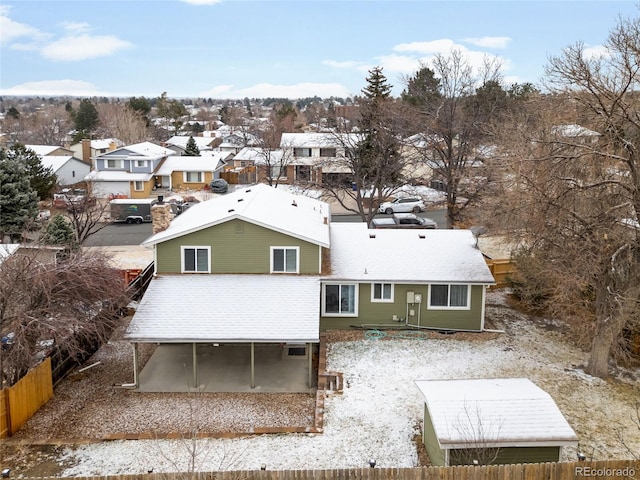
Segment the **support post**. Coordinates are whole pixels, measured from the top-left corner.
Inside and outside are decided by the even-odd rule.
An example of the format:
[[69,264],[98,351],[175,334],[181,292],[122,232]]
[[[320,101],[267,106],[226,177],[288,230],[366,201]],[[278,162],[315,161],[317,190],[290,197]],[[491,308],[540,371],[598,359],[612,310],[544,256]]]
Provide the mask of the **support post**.
[[192,343],[193,371],[193,388],[196,389],[198,388],[198,381],[197,360],[197,345],[194,341],[194,343]]
[[138,375],[139,361],[139,355],[138,344],[137,342],[132,344],[133,350],[133,372],[134,374],[133,381],[135,388],[139,388],[139,379]]
[[312,348],[313,344],[308,342],[307,346],[308,364],[308,387],[312,389],[313,383],[313,361]]
[[251,385],[250,385],[252,389],[255,388],[255,353],[254,344],[252,341],[251,346]]

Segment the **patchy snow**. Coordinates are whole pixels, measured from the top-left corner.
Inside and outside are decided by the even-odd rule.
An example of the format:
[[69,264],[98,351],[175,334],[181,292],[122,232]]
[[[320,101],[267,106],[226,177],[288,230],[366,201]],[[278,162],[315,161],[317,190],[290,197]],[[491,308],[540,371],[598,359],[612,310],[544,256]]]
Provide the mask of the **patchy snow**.
[[488,294],[487,316],[494,326],[506,332],[480,335],[462,334],[437,336],[418,331],[410,335],[379,334],[366,336],[364,340],[330,343],[328,354],[328,370],[343,372],[345,385],[343,394],[330,395],[325,403],[324,434],[292,434],[264,435],[233,439],[115,441],[68,448],[60,461],[69,466],[62,476],[133,474],[145,473],[152,468],[154,472],[187,471],[189,460],[195,455],[196,470],[203,471],[247,469],[256,470],[265,465],[267,469],[323,469],[367,466],[369,459],[374,459],[380,467],[410,467],[419,465],[413,437],[421,431],[424,400],[413,380],[420,379],[527,377],[552,396],[578,436],[580,443],[577,449],[564,449],[564,460],[574,460],[579,450],[590,459],[628,458],[630,454],[621,443],[620,434],[631,451],[640,452],[640,428],[631,421],[640,389],[637,381],[596,379],[584,374],[580,367],[586,360],[586,354],[563,343],[560,332],[542,329],[507,307],[501,292]]

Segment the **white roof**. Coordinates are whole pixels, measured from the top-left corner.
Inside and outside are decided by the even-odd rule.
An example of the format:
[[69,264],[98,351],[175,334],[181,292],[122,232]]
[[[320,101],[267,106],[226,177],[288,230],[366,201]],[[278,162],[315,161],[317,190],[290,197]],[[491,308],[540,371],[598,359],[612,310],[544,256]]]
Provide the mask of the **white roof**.
[[[343,142],[356,143],[359,137],[357,134],[344,134],[326,133],[311,132],[307,133],[282,133],[280,145],[282,148],[291,147],[295,148],[300,147],[310,148],[315,147],[337,147],[341,146]],[[341,140],[339,136],[343,137],[341,142]]]
[[174,145],[184,149],[187,147],[187,144],[190,138],[193,138],[199,150],[206,149],[212,149],[211,145],[216,139],[209,137],[190,136],[176,135],[168,139],[165,143],[168,145]]
[[467,448],[474,444],[480,443],[484,446],[498,447],[503,446],[577,446],[577,436],[566,420],[550,395],[526,378],[508,378],[504,379],[437,380],[419,380],[415,382],[425,399],[427,408],[441,448]]
[[265,164],[267,156],[268,155],[271,163],[274,164],[280,162],[283,156],[283,152],[281,149],[277,149],[269,151],[266,149],[251,147],[245,147],[237,153],[233,158],[235,160],[246,160],[255,162],[257,164]]
[[586,128],[580,125],[574,124],[569,124],[565,125],[559,125],[552,128],[552,133],[566,137],[575,137],[596,136],[600,136],[600,133]]
[[91,148],[97,150],[109,149],[113,143],[117,147],[121,147],[125,143],[118,139],[114,138],[106,138],[104,139],[99,139],[91,140],[90,145]]
[[64,147],[59,146],[39,145],[25,145],[26,148],[32,151],[37,154],[37,155],[42,157],[43,156],[49,155],[50,153],[55,151],[55,150],[63,148]]
[[319,337],[319,307],[320,285],[318,277],[285,275],[267,275],[184,274],[180,275],[161,275],[152,280],[127,330],[125,338],[133,342],[157,342],[174,343],[197,342],[285,342],[296,343],[317,342]]
[[434,282],[491,284],[496,283],[480,251],[475,246],[475,238],[470,230],[384,229],[369,230],[365,223],[340,223],[331,223],[331,247],[332,279],[344,279],[369,282],[377,281]]
[[330,217],[329,204],[303,195],[298,195],[262,184],[258,184],[229,193],[194,205],[173,220],[167,229],[152,236],[143,243],[143,245],[152,245],[197,231],[234,219],[239,219],[319,245],[329,248],[330,238],[328,221]]
[[20,244],[0,244],[0,262],[1,264],[4,260],[6,258],[13,254],[20,246]]
[[52,168],[53,172],[56,172],[63,166],[68,162],[74,160],[83,164],[89,166],[80,160],[76,159],[72,156],[60,156],[46,155],[41,157],[41,164],[46,168]]
[[222,158],[226,155],[217,151],[217,154],[213,155],[189,156],[180,156],[174,155],[167,157],[155,174],[161,176],[168,176],[175,171],[196,172],[213,172],[221,169],[226,163]]
[[125,171],[98,171],[94,170],[84,177],[86,181],[146,181],[150,180],[153,174],[147,173],[133,173]]
[[158,157],[158,158],[166,156],[175,155],[173,150],[157,145],[151,142],[142,142],[137,144],[129,145],[98,155],[98,157],[107,157],[111,158],[118,157],[138,156],[151,157]]

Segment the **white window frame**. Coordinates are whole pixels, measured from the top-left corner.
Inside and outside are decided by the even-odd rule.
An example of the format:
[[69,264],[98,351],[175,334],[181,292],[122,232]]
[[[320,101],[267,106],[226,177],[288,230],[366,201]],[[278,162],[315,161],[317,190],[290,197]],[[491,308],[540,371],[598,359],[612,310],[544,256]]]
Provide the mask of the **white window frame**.
[[134,191],[144,191],[144,181],[134,181]]
[[[203,183],[204,181],[204,172],[200,171],[198,172],[183,172],[183,179],[184,183]],[[189,173],[190,174],[197,174],[199,179],[198,181],[194,181],[188,180]]]
[[[277,273],[286,274],[299,273],[300,269],[300,246],[270,246],[270,273]],[[296,253],[296,264],[295,271],[288,271],[284,270],[282,271],[274,269],[274,254],[276,250],[285,250],[285,258],[284,260],[286,269],[286,250],[294,250]]]
[[[389,282],[372,282],[371,285],[371,303],[394,303],[394,284]],[[375,298],[375,285],[381,285],[381,293],[383,296],[380,298]],[[390,298],[384,298],[384,288],[385,284],[390,286]]]
[[[322,312],[322,316],[329,317],[357,317],[359,308],[359,284],[352,282],[331,282],[322,285],[322,295],[321,302]],[[336,286],[340,287],[340,291],[342,286],[354,286],[354,313],[350,313],[334,312],[327,313],[326,308],[326,286]]]
[[147,160],[135,160],[135,166],[139,168],[146,167],[147,165]]
[[[108,159],[108,158],[104,160],[105,169],[123,169],[124,167],[124,161],[121,159]],[[114,162],[115,165],[118,165],[116,166],[109,166],[109,162]]]
[[[432,284],[429,285],[428,292],[428,299],[427,308],[433,310],[471,310],[471,295],[472,285],[468,284],[453,284],[439,283],[433,285],[445,285],[448,287],[447,294],[447,306],[432,305],[431,302],[432,299],[431,294]],[[466,306],[451,306],[451,286],[467,286]]]
[[[180,247],[181,257],[181,273],[211,273],[211,246],[193,245],[183,245]],[[185,250],[190,249],[201,250],[206,250],[208,258],[207,271],[190,270],[186,270],[185,265]],[[196,268],[197,266],[197,252],[196,254]]]

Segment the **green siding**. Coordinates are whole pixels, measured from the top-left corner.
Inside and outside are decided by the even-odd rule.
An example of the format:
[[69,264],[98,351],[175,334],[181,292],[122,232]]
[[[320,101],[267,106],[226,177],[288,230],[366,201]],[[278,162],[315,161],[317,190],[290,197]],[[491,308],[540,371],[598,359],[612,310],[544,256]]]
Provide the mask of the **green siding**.
[[[322,316],[320,324],[321,330],[349,328],[351,326],[386,324],[394,324],[393,315],[403,319],[407,318],[407,291],[422,294],[422,302],[419,308],[417,304],[408,308],[414,310],[414,315],[409,317],[410,324],[428,328],[441,329],[480,331],[482,326],[483,296],[484,285],[472,285],[471,290],[471,308],[467,310],[437,310],[428,308],[428,285],[420,284],[395,284],[394,289],[394,299],[393,303],[371,302],[371,283],[361,283],[359,287],[358,310],[358,317],[330,317]],[[398,322],[398,326],[404,326],[404,322]]]
[[431,464],[435,466],[445,466],[445,451],[440,448],[434,428],[425,402],[424,414],[423,441],[430,460]]
[[[498,449],[497,453],[494,451],[489,454],[490,458],[497,454],[496,460],[491,463],[493,464],[538,463],[558,462],[560,455],[560,446],[548,446],[546,447],[502,447]],[[459,453],[455,450],[450,450],[449,457],[451,466],[462,464],[461,458],[470,458],[468,453],[463,452]]]
[[181,246],[210,246],[212,259],[211,273],[270,273],[270,246],[299,246],[300,260],[299,266],[301,274],[320,274],[320,246],[250,223],[235,219],[224,223],[161,243],[157,245],[157,273],[180,273],[181,265]]

